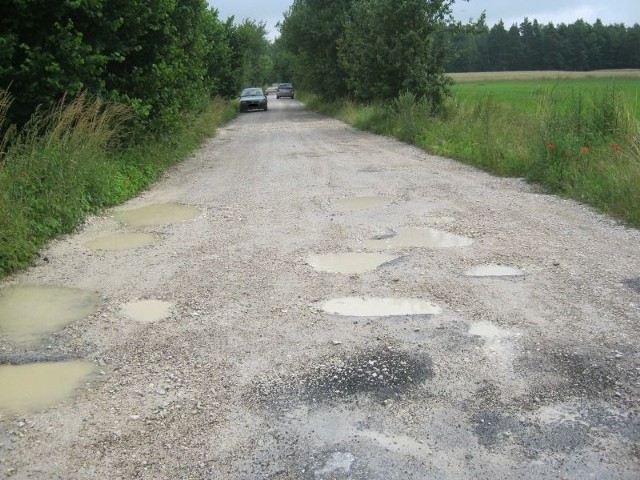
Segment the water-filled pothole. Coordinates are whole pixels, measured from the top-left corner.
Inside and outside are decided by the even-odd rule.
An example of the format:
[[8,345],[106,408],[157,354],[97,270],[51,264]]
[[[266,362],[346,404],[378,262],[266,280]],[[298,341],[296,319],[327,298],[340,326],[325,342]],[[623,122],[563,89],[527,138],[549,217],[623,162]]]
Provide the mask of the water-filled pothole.
[[172,203],[161,203],[159,204],[153,204],[134,209],[115,212],[114,216],[121,221],[133,226],[151,226],[178,222],[194,218],[201,212],[198,208]]
[[464,274],[465,276],[476,277],[519,277],[524,276],[524,272],[516,268],[507,266],[490,264],[486,265],[477,266],[468,270]]
[[53,333],[74,321],[80,320],[96,312],[99,298],[95,292],[71,288],[43,286],[16,286],[6,288],[0,291],[0,334],[6,337],[13,342],[21,344],[28,344],[37,342],[42,335]]
[[136,321],[144,323],[151,323],[163,320],[169,316],[173,305],[172,303],[159,300],[144,300],[140,301],[132,302],[122,305],[122,313]]
[[365,197],[344,198],[336,201],[336,206],[338,211],[343,212],[357,211],[386,206],[390,203],[390,200],[386,198],[373,196],[363,196]]
[[380,253],[344,253],[340,254],[313,255],[308,258],[308,263],[316,270],[325,272],[347,274],[359,274],[374,270],[384,264],[397,259],[398,257],[392,255]]
[[120,233],[98,238],[84,243],[87,248],[94,250],[99,250],[118,251],[132,249],[151,244],[155,242],[156,238],[154,235],[143,233]]
[[438,249],[439,248],[459,247],[471,245],[474,241],[470,238],[457,235],[447,232],[434,229],[412,228],[407,228],[398,230],[397,235],[387,238],[378,238],[366,241],[365,246],[372,249],[385,248],[406,248],[417,247]]
[[428,301],[412,298],[357,297],[345,297],[328,300],[322,303],[321,307],[326,313],[344,316],[367,317],[405,316],[406,315],[434,315],[442,313],[442,309]]
[[0,410],[4,410],[19,414],[23,414],[44,409],[57,404],[71,397],[73,393],[80,385],[84,378],[93,372],[94,368],[93,363],[82,361],[71,361],[20,365],[0,365]]

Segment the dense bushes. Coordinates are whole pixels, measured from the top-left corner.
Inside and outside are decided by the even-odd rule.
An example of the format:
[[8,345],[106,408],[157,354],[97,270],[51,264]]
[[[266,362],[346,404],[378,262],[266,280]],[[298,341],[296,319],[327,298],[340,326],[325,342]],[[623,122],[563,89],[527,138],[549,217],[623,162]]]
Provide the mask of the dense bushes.
[[0,6],[0,276],[27,266],[48,239],[73,230],[86,214],[125,201],[155,180],[164,168],[182,159],[235,112],[234,103],[219,99],[235,96],[245,81],[259,81],[268,75],[269,61],[262,61],[258,67],[247,60],[248,53],[260,48],[266,58],[268,47],[264,26],[248,20],[236,26],[231,19],[223,23],[205,0],[5,0]]
[[219,21],[216,10],[209,7],[205,0],[63,0],[52,2],[36,0],[5,0],[0,8],[0,89],[9,90],[14,101],[6,116],[7,124],[24,125],[37,108],[48,109],[64,96],[71,98],[86,91],[103,99],[127,105],[133,114],[130,124],[137,133],[163,135],[184,123],[184,117],[198,108],[204,98],[216,96],[229,97],[236,94],[247,80],[267,76],[264,70],[258,75],[254,65],[244,60],[248,53],[260,48],[266,52],[268,46],[263,25],[247,21],[240,25]]

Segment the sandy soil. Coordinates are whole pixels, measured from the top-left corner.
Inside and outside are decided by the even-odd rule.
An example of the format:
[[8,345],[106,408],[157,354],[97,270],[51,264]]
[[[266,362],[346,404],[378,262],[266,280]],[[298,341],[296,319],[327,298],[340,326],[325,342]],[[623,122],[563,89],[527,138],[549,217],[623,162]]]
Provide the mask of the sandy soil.
[[[114,211],[171,201],[200,209],[194,219],[158,226],[129,227],[117,221],[111,211],[90,220],[75,234],[50,244],[35,267],[3,283],[67,286],[97,291],[102,299],[96,314],[70,325],[31,348],[0,339],[2,363],[85,358],[95,363],[97,372],[68,401],[43,411],[20,416],[0,412],[0,472],[10,478],[75,479],[355,479],[560,478],[637,479],[640,475],[639,410],[640,233],[576,203],[543,194],[519,179],[500,179],[387,138],[359,132],[339,122],[310,113],[295,100],[270,98],[270,111],[243,114],[147,192]],[[441,308],[440,314],[381,317],[340,316],[322,312],[323,301],[343,297],[396,297],[426,300]],[[306,261],[311,254],[383,251],[399,257],[372,272],[347,275],[315,271]],[[471,245],[446,248],[371,247],[372,238],[389,238],[406,228],[434,228],[474,240]],[[84,243],[115,232],[133,232],[156,235],[158,243],[122,252],[89,250]],[[170,316],[159,322],[135,322],[122,312],[123,305],[140,300],[159,300],[171,303]],[[463,272],[488,263],[522,270],[521,277],[468,277]],[[383,196],[389,205],[355,211],[336,207],[341,198]]]

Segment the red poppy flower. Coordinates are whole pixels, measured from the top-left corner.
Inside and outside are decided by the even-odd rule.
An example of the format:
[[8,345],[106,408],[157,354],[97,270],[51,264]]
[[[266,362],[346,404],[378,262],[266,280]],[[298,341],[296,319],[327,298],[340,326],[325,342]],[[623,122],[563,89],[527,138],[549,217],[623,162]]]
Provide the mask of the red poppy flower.
[[590,150],[588,146],[583,146],[581,149],[581,154],[584,154],[589,153]]
[[616,144],[611,144],[611,148],[615,151],[617,152],[621,151],[622,147]]
[[555,144],[551,143],[548,143],[546,146],[547,150],[549,151],[553,151],[555,148]]

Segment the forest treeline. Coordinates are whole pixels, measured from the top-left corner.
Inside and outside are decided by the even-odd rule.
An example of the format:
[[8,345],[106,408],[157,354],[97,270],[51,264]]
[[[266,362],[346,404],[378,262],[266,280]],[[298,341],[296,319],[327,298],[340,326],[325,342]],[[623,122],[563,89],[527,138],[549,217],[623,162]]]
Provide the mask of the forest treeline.
[[135,131],[165,134],[198,109],[205,98],[234,96],[243,85],[264,83],[271,70],[271,58],[264,24],[248,20],[236,25],[233,18],[223,21],[218,18],[217,11],[204,0],[64,0],[56,1],[26,0],[3,0],[0,10],[0,89],[9,91],[12,104],[6,113],[5,124],[23,125],[37,109],[46,110],[65,96],[71,99],[85,91],[106,101],[127,105],[133,114]]
[[513,24],[507,29],[502,20],[490,28],[486,23],[486,17],[484,13],[476,22],[464,24],[460,22],[444,24],[438,40],[444,50],[448,52],[445,67],[448,72],[551,70],[585,71],[607,69],[640,68],[640,25],[626,26],[622,24],[605,25],[599,19],[592,25],[580,19],[570,24],[541,24],[526,18],[519,24]]

